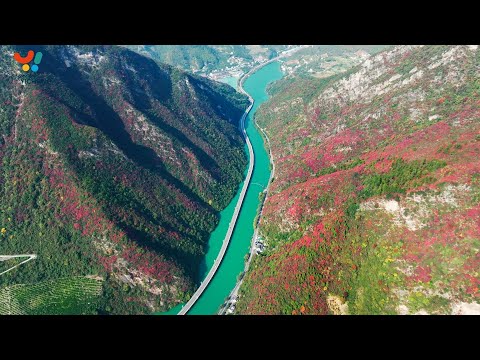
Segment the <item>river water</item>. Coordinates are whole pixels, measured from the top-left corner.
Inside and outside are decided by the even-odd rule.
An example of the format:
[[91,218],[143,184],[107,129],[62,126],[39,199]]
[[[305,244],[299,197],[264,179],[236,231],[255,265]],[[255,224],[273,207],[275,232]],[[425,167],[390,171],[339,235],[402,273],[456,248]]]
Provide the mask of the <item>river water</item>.
[[[244,269],[245,256],[248,252],[254,231],[253,224],[259,204],[259,194],[266,188],[270,175],[270,164],[268,155],[265,149],[263,140],[253,122],[253,117],[258,107],[269,98],[265,90],[269,83],[279,79],[283,76],[279,62],[272,62],[251,75],[245,81],[243,87],[255,100],[255,104],[246,119],[246,130],[250,139],[255,155],[255,165],[250,185],[246,194],[242,208],[238,218],[237,223],[224,258],[214,277],[199,299],[187,314],[190,315],[209,315],[216,314],[228,295],[235,286],[238,276]],[[200,270],[202,280],[207,274],[219,252],[228,227],[243,184],[241,184],[236,195],[229,205],[221,212],[219,224],[210,237],[206,256]],[[176,315],[184,304],[177,306],[161,314],[166,315]],[[248,154],[247,145],[244,150]]]

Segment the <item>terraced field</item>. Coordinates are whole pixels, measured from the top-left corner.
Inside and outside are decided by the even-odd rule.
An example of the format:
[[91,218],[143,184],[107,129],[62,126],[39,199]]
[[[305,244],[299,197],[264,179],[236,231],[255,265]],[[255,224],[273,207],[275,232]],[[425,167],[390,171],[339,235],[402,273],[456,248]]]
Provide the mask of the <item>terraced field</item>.
[[9,315],[32,314],[46,315],[69,314],[95,314],[100,297],[103,279],[90,277],[77,276],[42,282],[38,283],[34,285],[20,284],[0,289],[0,315]]

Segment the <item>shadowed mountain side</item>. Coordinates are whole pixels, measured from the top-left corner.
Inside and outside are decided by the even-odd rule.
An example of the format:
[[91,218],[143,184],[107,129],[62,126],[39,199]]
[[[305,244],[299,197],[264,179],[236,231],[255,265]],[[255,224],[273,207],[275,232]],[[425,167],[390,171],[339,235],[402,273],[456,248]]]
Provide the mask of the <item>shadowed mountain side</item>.
[[[75,112],[81,122],[89,126],[96,127],[106,134],[125,154],[130,159],[140,166],[157,173],[169,183],[173,184],[177,188],[203,206],[208,205],[203,200],[184,184],[167,171],[162,161],[157,155],[153,149],[133,142],[130,135],[125,129],[125,125],[120,117],[106,102],[102,97],[98,96],[92,88],[91,83],[83,78],[79,70],[72,66],[63,71],[60,63],[47,55],[47,61],[49,61],[49,67],[53,74],[59,77],[66,86],[74,93],[81,98],[82,102],[95,109],[95,118],[90,117],[85,113]],[[55,98],[55,94],[49,93],[49,95]],[[62,102],[59,98],[57,101]]]
[[[0,281],[0,313],[8,312],[10,303],[19,304],[15,311],[22,313],[55,314],[141,314],[164,311],[184,301],[193,291],[209,237],[219,221],[218,213],[230,202],[242,180],[247,161],[243,139],[235,123],[246,107],[247,99],[228,87],[217,91],[228,100],[217,104],[202,95],[193,93],[186,82],[188,74],[114,46],[32,46],[33,51],[44,53],[37,73],[23,72],[10,56],[17,51],[25,55],[30,46],[0,46],[0,69],[5,76],[0,77],[0,220],[0,254],[38,254],[36,259],[3,275]],[[43,300],[38,307],[25,307],[24,299],[37,299],[49,284],[59,286],[54,303],[64,302],[61,308]],[[61,298],[69,289],[75,290],[70,297]],[[212,111],[221,105],[223,112]]]

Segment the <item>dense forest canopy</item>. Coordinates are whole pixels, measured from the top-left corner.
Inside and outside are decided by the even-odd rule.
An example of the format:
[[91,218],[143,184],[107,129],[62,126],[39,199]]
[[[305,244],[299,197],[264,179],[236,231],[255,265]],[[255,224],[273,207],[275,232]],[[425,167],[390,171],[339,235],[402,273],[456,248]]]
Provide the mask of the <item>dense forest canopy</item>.
[[[218,222],[218,213],[230,202],[243,178],[247,163],[243,140],[238,127],[240,117],[249,100],[228,86],[185,72],[117,46],[34,46],[34,51],[44,53],[37,73],[23,72],[12,56],[15,51],[25,54],[28,49],[21,46],[2,46],[0,62],[0,230],[0,254],[38,254],[37,258],[0,277],[0,311],[27,313],[147,313],[167,309],[185,300],[192,292],[208,238]],[[32,305],[40,289],[49,289],[47,294]],[[1,306],[13,301],[21,304],[12,310]],[[81,301],[82,292],[89,295]],[[63,299],[62,292],[71,294]]]

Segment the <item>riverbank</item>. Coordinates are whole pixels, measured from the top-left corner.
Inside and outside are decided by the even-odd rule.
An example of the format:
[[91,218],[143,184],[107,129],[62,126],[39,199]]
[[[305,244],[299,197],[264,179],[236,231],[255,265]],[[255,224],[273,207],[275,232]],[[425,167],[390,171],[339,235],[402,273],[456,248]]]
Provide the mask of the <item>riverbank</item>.
[[[242,82],[244,89],[254,101],[254,105],[244,120],[244,127],[249,138],[255,154],[255,164],[249,186],[229,244],[223,259],[217,268],[215,275],[201,295],[190,308],[187,315],[210,315],[217,314],[221,306],[231,291],[236,286],[239,274],[245,270],[245,255],[250,254],[251,246],[251,239],[255,237],[253,224],[259,205],[259,193],[265,189],[270,179],[270,159],[267,152],[264,139],[254,123],[253,118],[256,109],[269,98],[266,89],[268,84],[283,77],[279,62],[271,62],[255,72],[250,72],[248,79]],[[214,264],[218,256],[233,215],[234,208],[240,195],[239,192],[227,207],[220,214],[220,221],[210,238],[205,259],[203,278]],[[162,314],[168,315],[177,313],[183,304]],[[244,147],[248,154],[247,143]],[[243,189],[241,184],[239,189]]]
[[[258,211],[255,212],[255,217],[259,217],[258,222],[254,223],[254,232],[251,238],[250,247],[248,254],[248,257],[245,262],[243,271],[239,275],[237,282],[217,314],[222,315],[233,312],[239,289],[243,282],[244,275],[247,273],[252,260],[255,255],[256,250],[255,243],[258,238],[258,228],[261,221],[261,215],[263,211],[263,206],[268,196],[270,184],[274,177],[275,165],[273,161],[269,139],[263,128],[259,127],[254,118],[252,118],[254,127],[262,140],[262,145],[264,146],[264,150],[268,148],[268,153],[267,157],[269,161],[269,169],[270,175],[267,183],[265,187],[266,194],[262,198],[262,202],[258,207]],[[239,79],[238,85],[239,91],[240,91],[250,97],[249,93],[244,90],[243,85],[247,78],[258,71],[262,68],[278,61],[281,56],[278,57],[256,67]],[[269,98],[267,93],[267,95],[264,101]],[[263,136],[259,134],[260,132],[264,135]],[[252,112],[252,117],[253,115],[255,112]]]
[[239,216],[238,221],[223,262],[209,286],[188,314],[217,314],[221,306],[237,283],[239,274],[243,273],[245,266],[245,255],[250,253],[251,245],[251,240],[254,236],[254,229],[253,224],[259,204],[259,193],[265,189],[270,179],[270,160],[264,144],[264,140],[260,132],[256,127],[253,120],[255,112],[262,103],[269,99],[266,90],[268,84],[283,77],[279,62],[272,62],[262,67],[244,77],[242,82],[242,89],[254,101],[254,105],[245,120],[245,128],[253,147],[255,154],[255,164],[253,173],[243,206]]
[[238,216],[242,207],[245,196],[248,189],[254,168],[255,158],[253,148],[245,128],[245,120],[254,105],[254,100],[249,95],[250,104],[242,116],[240,123],[240,127],[248,148],[249,156],[249,165],[246,178],[243,184],[241,192],[235,208],[233,216],[228,228],[226,235],[219,253],[205,279],[202,281],[200,286],[190,299],[180,311],[177,315],[185,315],[202,295],[215,275],[219,267],[222,262],[228,247],[229,243],[237,222]]

